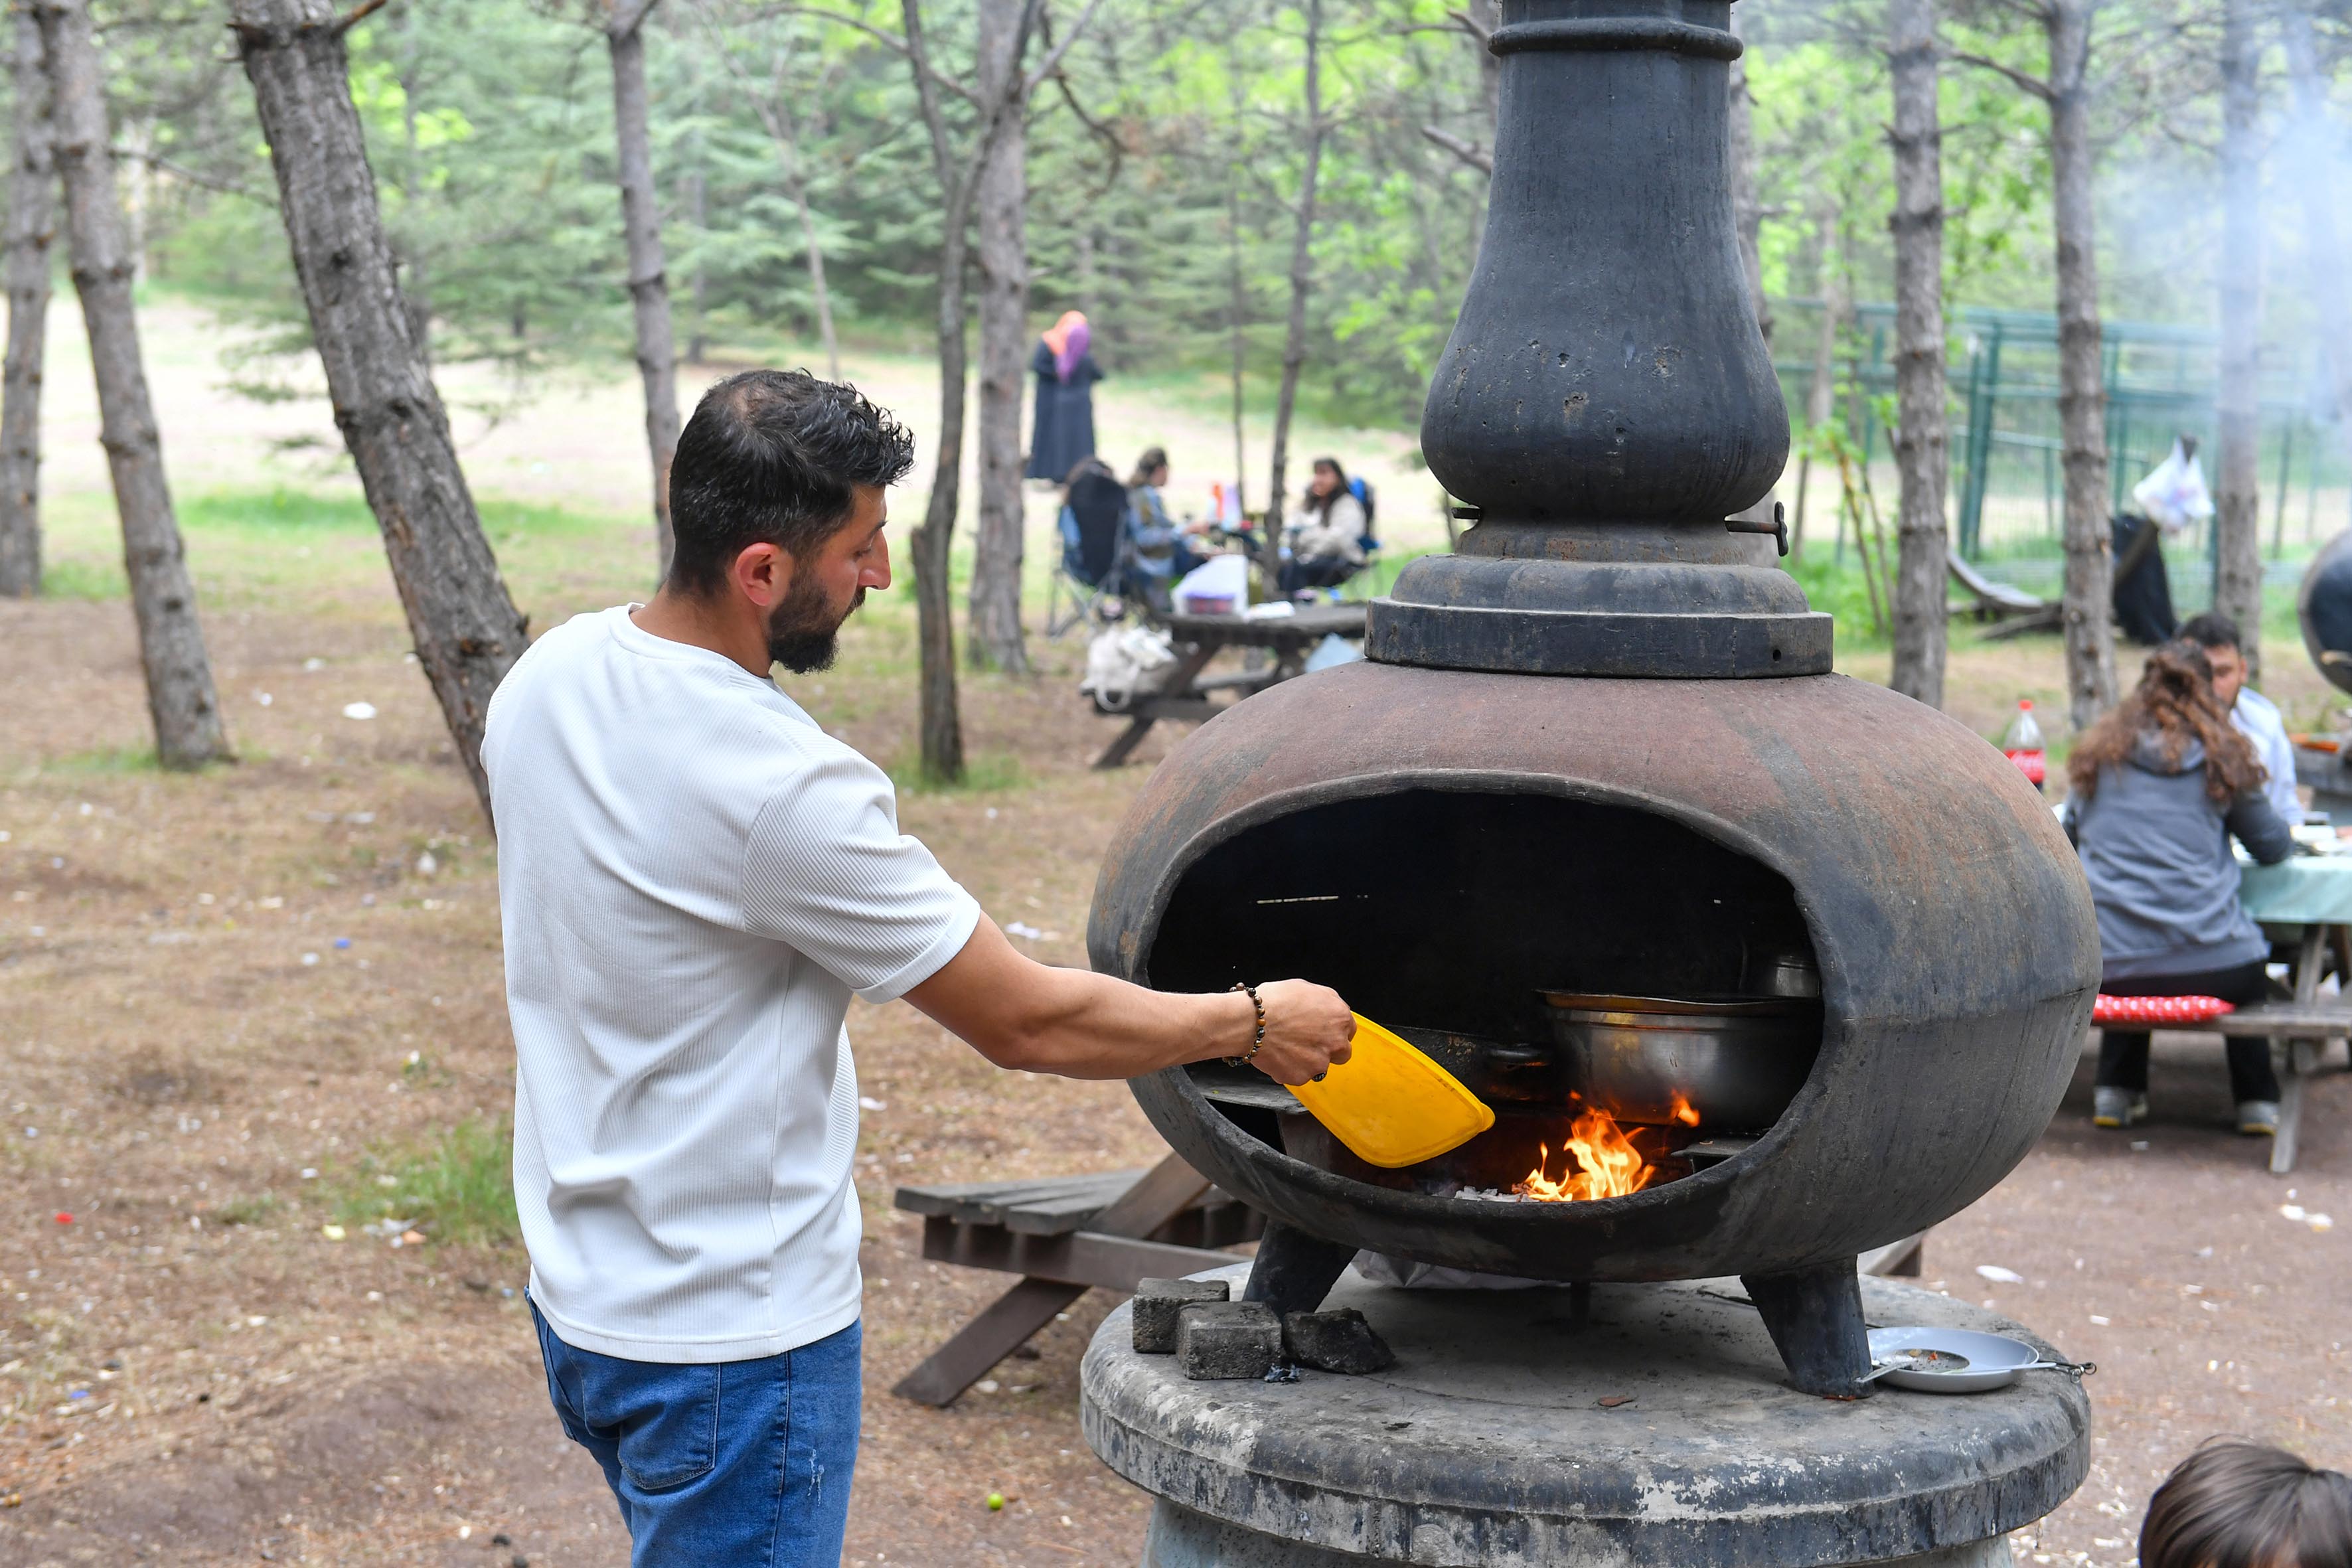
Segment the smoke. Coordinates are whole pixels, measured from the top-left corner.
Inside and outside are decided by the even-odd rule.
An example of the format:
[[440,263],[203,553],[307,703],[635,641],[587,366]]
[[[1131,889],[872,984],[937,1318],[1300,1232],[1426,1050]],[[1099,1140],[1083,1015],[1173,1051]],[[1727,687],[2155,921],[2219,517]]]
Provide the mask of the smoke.
[[[2111,317],[2215,329],[2222,251],[2222,181],[2218,157],[2182,157],[2177,149],[2109,163],[2102,172],[2100,201],[2103,313]],[[2305,196],[2312,190],[2337,211],[2352,190],[2352,139],[2337,119],[2315,125],[2278,104],[2265,125],[2271,135],[2264,158],[2262,247],[2264,400],[2304,403],[2313,419],[2333,423],[2338,412],[2318,350],[2322,336],[2312,285],[2315,273],[2328,263],[2312,254]],[[2191,377],[2210,378],[2211,350],[2186,350]],[[2338,245],[2352,240],[2352,224],[2339,219]]]

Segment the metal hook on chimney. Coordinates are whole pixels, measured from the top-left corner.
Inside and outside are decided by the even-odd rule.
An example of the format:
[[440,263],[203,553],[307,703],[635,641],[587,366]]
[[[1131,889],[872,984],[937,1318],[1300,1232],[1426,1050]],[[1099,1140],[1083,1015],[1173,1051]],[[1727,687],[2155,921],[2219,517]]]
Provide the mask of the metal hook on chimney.
[[1784,503],[1775,501],[1773,509],[1773,521],[1769,525],[1735,519],[1727,520],[1725,524],[1727,531],[1773,536],[1777,540],[1779,556],[1785,557],[1790,553],[1789,533]]

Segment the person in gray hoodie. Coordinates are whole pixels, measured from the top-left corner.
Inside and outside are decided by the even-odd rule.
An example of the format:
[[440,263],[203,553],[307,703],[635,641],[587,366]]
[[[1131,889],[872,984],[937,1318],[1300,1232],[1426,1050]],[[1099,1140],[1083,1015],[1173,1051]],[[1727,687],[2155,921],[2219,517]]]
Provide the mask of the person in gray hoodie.
[[[2069,759],[2068,825],[2090,887],[2102,940],[2102,992],[2119,996],[2212,995],[2238,1005],[2268,997],[2268,942],[2238,900],[2239,868],[2229,844],[2233,836],[2262,864],[2276,863],[2294,849],[2290,828],[2263,795],[2263,766],[2216,701],[2209,660],[2196,645],[2175,642],[2150,653],[2135,693],[2085,732]],[[2149,1037],[2146,1031],[2103,1030],[2093,1117],[2099,1127],[2123,1128],[2146,1116]],[[2230,1039],[2226,1054],[2242,1133],[2274,1134],[2279,1090],[2266,1040]]]

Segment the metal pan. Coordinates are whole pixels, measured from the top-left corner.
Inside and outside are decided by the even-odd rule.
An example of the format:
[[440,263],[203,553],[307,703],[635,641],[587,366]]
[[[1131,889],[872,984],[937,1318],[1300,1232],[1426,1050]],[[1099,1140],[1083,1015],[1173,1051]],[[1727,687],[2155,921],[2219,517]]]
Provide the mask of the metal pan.
[[[2016,1339],[1972,1331],[1920,1326],[1872,1329],[1868,1335],[1874,1378],[1894,1386],[1938,1394],[1979,1393],[2008,1386],[2027,1370],[2056,1370],[2077,1379],[2096,1370],[2095,1364],[2043,1360],[2032,1347]],[[1922,1352],[1957,1364],[1943,1364],[1905,1352]]]
[[1544,994],[1568,1086],[1622,1121],[1659,1125],[1684,1123],[1718,1131],[1760,1131],[1778,1120],[1805,1082],[1821,1041],[1822,1004],[1811,998],[1657,998],[1548,992]]

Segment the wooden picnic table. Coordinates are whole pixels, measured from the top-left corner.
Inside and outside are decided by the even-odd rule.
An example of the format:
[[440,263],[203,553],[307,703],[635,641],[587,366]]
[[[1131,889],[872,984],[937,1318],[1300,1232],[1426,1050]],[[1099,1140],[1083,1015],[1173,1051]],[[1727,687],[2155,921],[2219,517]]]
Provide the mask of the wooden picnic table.
[[[1122,764],[1159,721],[1204,721],[1232,704],[1216,699],[1228,694],[1235,701],[1302,672],[1307,657],[1329,635],[1357,642],[1365,635],[1366,605],[1358,604],[1303,606],[1290,616],[1252,617],[1240,615],[1171,615],[1162,619],[1179,659],[1157,691],[1139,695],[1116,716],[1128,718],[1129,725],[1103,752],[1094,765],[1107,770]],[[1275,656],[1267,668],[1207,678],[1202,672],[1216,656],[1229,648],[1265,648]]]

